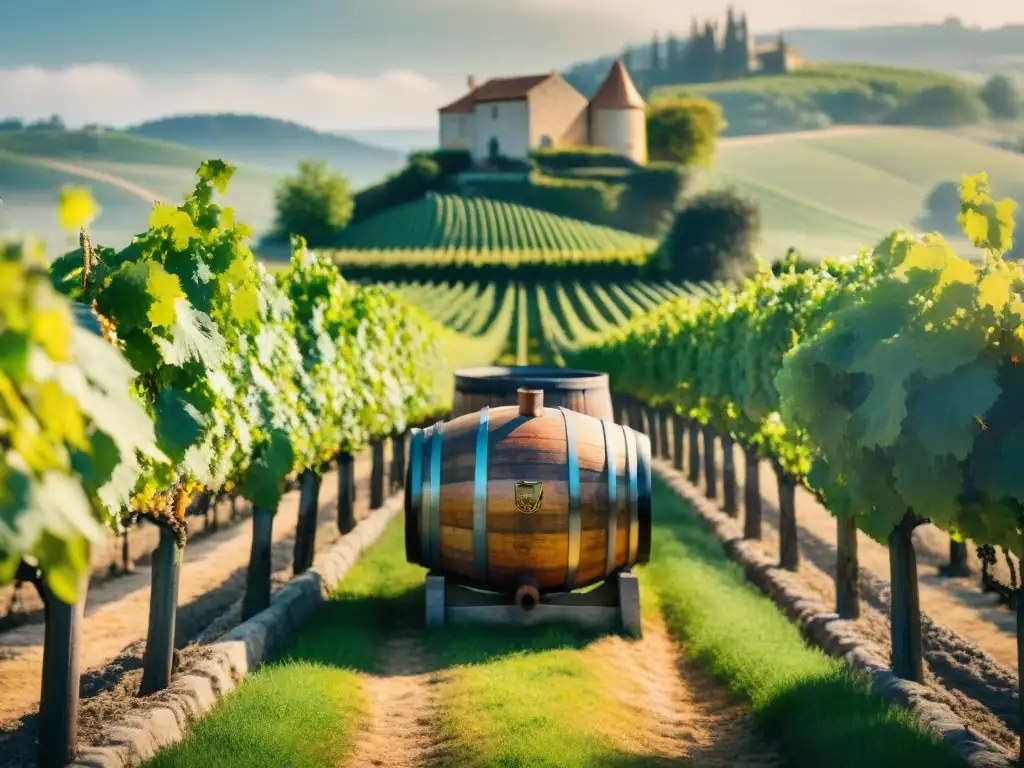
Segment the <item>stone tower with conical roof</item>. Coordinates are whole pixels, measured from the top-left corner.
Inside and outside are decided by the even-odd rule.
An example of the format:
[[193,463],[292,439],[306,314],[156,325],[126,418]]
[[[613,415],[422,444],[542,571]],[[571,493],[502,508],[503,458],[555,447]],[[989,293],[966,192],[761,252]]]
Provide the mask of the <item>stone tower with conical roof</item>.
[[622,61],[617,59],[613,64],[607,77],[589,104],[589,133],[591,145],[605,147],[629,157],[638,163],[645,164],[648,158],[645,104]]

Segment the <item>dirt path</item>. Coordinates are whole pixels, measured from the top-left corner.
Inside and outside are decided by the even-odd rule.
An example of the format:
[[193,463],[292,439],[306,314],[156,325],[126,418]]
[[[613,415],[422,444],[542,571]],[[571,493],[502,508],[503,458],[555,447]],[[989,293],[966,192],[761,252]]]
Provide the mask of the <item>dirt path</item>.
[[396,636],[389,639],[381,650],[381,674],[364,676],[364,688],[370,703],[370,717],[358,740],[356,753],[350,763],[353,768],[420,768],[428,765],[433,751],[433,728],[432,715],[434,704],[429,663],[417,640],[407,636]]
[[69,162],[60,161],[49,158],[26,155],[18,155],[19,159],[29,163],[60,172],[104,183],[121,189],[139,198],[148,204],[156,202],[166,202],[162,195],[118,176],[96,169]]
[[784,765],[775,748],[763,739],[744,704],[738,703],[725,686],[684,656],[670,637],[662,619],[659,615],[644,620],[642,640],[629,640],[617,635],[603,638],[583,651],[596,663],[612,671],[607,676],[614,696],[631,708],[642,713],[643,729],[633,732],[623,728],[622,747],[628,752],[650,758],[653,765],[685,765],[703,768],[773,768]]
[[[227,628],[236,620],[245,579],[251,540],[251,525],[246,521],[208,534],[187,546],[179,587],[179,615],[176,640],[179,648],[213,625]],[[86,621],[83,629],[81,667],[89,672],[83,675],[83,687],[87,687],[91,677],[102,677],[99,671],[115,659],[122,658],[124,649],[146,635],[148,624],[148,607],[151,571],[148,564],[138,566],[134,573],[103,581],[90,589],[86,601]],[[0,634],[0,674],[4,695],[0,699],[0,735],[17,728],[18,720],[38,707],[45,625],[34,622]],[[294,490],[284,496],[274,520],[273,576],[276,588],[291,576],[291,554],[298,511],[299,492]],[[341,538],[335,525],[337,490],[336,472],[325,475],[321,492],[317,549],[322,550]],[[368,461],[361,461],[357,478],[364,483],[369,473]],[[365,514],[366,492],[358,495]]]

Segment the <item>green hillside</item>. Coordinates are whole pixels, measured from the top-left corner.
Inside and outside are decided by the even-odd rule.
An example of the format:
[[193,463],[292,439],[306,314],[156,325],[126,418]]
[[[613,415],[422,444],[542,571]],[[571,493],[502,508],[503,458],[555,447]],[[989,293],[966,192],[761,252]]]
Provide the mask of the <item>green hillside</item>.
[[[840,64],[809,62],[799,69],[783,75],[755,76],[704,84],[663,85],[652,89],[649,100],[697,94],[719,103],[728,124],[725,136],[741,136],[792,130],[823,128],[836,124],[919,125],[949,127],[980,122],[986,117],[986,111],[977,94],[978,86],[951,75],[932,71],[863,64]],[[935,99],[920,101],[921,94],[937,86],[943,86],[960,94],[957,108],[935,107]]]
[[404,166],[405,154],[396,150],[366,143],[347,136],[320,132],[296,123],[254,115],[217,114],[207,115],[176,116],[146,123],[130,129],[130,134],[198,149],[203,153],[210,153],[234,163],[258,165],[279,172],[292,173],[300,160],[323,159],[347,177],[356,189],[375,182]]
[[605,254],[646,253],[654,247],[654,242],[640,236],[567,218],[519,205],[480,198],[466,198],[448,195],[430,195],[420,200],[391,209],[347,230],[338,247],[344,250],[515,252],[537,254],[570,255],[588,258]]
[[790,245],[815,256],[856,251],[899,225],[914,228],[924,216],[928,194],[939,182],[958,182],[963,174],[987,171],[997,193],[1024,201],[1024,157],[953,134],[914,128],[871,128],[865,127],[792,135],[768,136],[722,141],[713,169],[698,180],[698,187],[733,185],[760,203],[764,221],[763,256],[770,258],[781,256]]
[[[0,131],[0,196],[5,201],[0,209],[0,233],[31,231],[57,248],[65,239],[55,219],[56,201],[61,185],[89,185],[103,210],[94,227],[98,241],[119,246],[145,227],[153,200],[175,201],[194,184],[195,172],[202,160],[217,156],[194,149],[113,131],[96,134],[51,130]],[[270,227],[273,217],[273,193],[279,175],[257,166],[240,166],[224,199],[260,234]]]

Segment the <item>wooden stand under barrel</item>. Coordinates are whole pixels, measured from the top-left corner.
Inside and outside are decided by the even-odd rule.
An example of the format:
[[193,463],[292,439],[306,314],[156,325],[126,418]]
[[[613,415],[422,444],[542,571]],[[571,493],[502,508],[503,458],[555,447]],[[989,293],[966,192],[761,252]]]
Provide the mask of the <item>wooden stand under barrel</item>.
[[447,624],[480,623],[528,625],[546,622],[570,622],[601,630],[622,628],[626,633],[641,636],[641,614],[638,579],[633,573],[622,572],[589,592],[556,594],[549,596],[519,591],[510,599],[508,595],[483,592],[449,583],[443,574],[428,574],[426,581],[426,623],[428,627],[440,627]]
[[430,569],[426,581],[426,624],[435,627],[466,622],[530,625],[552,621],[567,621],[599,629],[621,628],[637,636],[641,630],[639,586],[631,567],[648,561],[650,550],[650,442],[637,431],[563,408],[544,408],[542,391],[521,389],[517,406],[489,408],[413,433],[406,489],[406,559]]

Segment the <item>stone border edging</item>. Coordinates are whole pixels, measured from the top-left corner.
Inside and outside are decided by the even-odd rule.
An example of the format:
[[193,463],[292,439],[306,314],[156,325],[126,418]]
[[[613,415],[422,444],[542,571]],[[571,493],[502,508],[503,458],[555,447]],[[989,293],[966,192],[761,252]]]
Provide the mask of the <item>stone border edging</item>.
[[687,482],[684,477],[660,460],[652,462],[653,471],[696,511],[703,527],[716,535],[730,559],[743,567],[747,579],[768,595],[801,630],[804,636],[831,656],[842,660],[868,677],[873,692],[887,702],[910,710],[923,727],[946,742],[970,768],[1012,768],[1017,765],[1016,758],[983,735],[971,731],[949,707],[932,700],[925,686],[898,678],[874,645],[860,635],[851,621],[841,619],[822,604],[821,600],[801,583],[797,574],[782,570],[744,539],[739,524]]
[[388,525],[403,510],[403,495],[395,494],[331,549],[316,556],[312,569],[293,578],[272,596],[270,607],[224,634],[209,646],[210,655],[187,673],[174,678],[166,690],[154,694],[153,703],[116,722],[108,724],[95,745],[82,748],[70,768],[136,768],[164,748],[181,741],[195,722],[254,671],[298,629],[307,622],[366,549],[378,540]]

